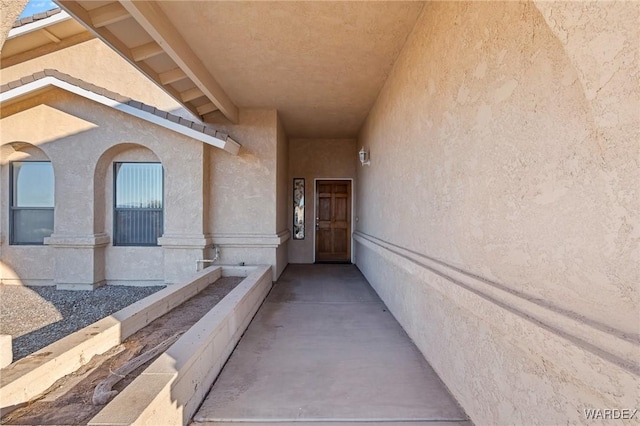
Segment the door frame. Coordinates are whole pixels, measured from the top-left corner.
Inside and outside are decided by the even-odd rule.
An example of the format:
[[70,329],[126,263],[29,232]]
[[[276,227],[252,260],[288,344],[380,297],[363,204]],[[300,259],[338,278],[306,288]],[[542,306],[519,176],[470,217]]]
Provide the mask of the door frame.
[[316,264],[316,218],[318,214],[318,194],[317,189],[318,185],[318,181],[351,181],[351,217],[349,241],[350,247],[350,261],[353,265],[355,261],[354,244],[353,237],[355,222],[355,182],[354,178],[339,178],[324,177],[320,178],[314,178],[314,192],[313,227],[313,263]]

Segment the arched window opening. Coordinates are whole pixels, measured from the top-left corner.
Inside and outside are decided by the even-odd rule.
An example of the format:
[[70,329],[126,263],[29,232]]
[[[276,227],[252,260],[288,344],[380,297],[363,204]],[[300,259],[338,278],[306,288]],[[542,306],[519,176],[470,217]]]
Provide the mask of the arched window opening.
[[42,245],[45,238],[50,236],[53,232],[54,218],[54,175],[51,161],[12,161],[10,165],[10,245]]
[[114,245],[121,246],[157,246],[157,239],[163,235],[164,194],[163,181],[163,169],[161,163],[125,162],[114,162]]

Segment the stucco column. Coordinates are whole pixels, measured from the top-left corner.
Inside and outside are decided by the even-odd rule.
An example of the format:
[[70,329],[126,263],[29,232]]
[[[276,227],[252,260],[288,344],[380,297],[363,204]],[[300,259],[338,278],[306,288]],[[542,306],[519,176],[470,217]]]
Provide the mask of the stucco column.
[[[205,203],[205,189],[209,184],[209,177],[208,168],[205,164],[204,144],[195,144],[190,146],[175,147],[180,150],[175,155],[169,156],[164,161],[166,174],[165,183],[165,227],[163,236],[157,240],[164,250],[164,272],[165,282],[171,284],[186,279],[197,271],[196,261],[205,258],[206,249],[213,243],[211,237],[204,232],[205,217],[207,216],[208,203]],[[189,167],[184,166],[189,163]]]
[[73,235],[62,235],[52,234],[50,238],[45,238],[45,244],[55,248],[54,253],[54,282],[58,289],[73,290],[91,290],[105,283],[105,260],[104,251],[110,240],[109,236],[105,234]]
[[[105,233],[94,233],[94,210],[93,162],[74,161],[75,167],[54,166],[56,187],[54,227],[54,232],[50,237],[45,239],[44,243],[54,248],[54,282],[58,289],[79,290],[90,290],[105,283],[105,247],[110,243],[110,237]],[[65,165],[71,163],[64,152],[51,151],[53,165]]]
[[2,47],[14,22],[16,21],[28,2],[28,0],[1,0],[0,5],[0,50]]

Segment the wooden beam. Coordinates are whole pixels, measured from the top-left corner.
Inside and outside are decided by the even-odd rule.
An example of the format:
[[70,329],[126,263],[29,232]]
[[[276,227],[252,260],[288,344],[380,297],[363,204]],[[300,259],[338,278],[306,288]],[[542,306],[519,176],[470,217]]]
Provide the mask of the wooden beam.
[[121,21],[130,17],[130,16],[126,9],[121,5],[117,1],[95,9],[88,12],[92,23],[95,28],[103,27]]
[[161,84],[166,85],[178,81],[185,79],[187,76],[181,68],[176,68],[159,74],[159,77]]
[[61,42],[61,39],[57,37],[45,28],[43,28],[38,31],[45,36],[50,40],[56,44]]
[[180,93],[181,98],[183,102],[188,102],[193,100],[204,96],[204,93],[197,87],[193,88],[192,88]]
[[215,104],[226,117],[234,123],[238,123],[238,108],[231,100],[217,81],[193,51],[155,1],[141,1],[119,0],[122,5],[153,39],[162,47],[167,54],[186,74],[211,102]]
[[196,108],[197,111],[199,115],[203,116],[204,115],[215,111],[219,109],[212,103],[208,103],[203,105]]
[[[150,66],[143,61],[136,62],[130,49],[106,27],[98,28],[91,28],[91,21],[88,13],[76,0],[57,0],[57,3],[62,7],[74,18],[92,30],[92,32],[123,58],[130,63],[151,81],[153,81],[157,86],[170,94],[177,102],[181,103],[180,96],[177,90],[170,86],[162,86],[159,81],[158,73],[153,70]],[[192,104],[182,103],[184,107],[192,113],[197,118],[199,115],[196,109]]]
[[164,53],[163,48],[155,42],[151,42],[131,49],[131,54],[135,62],[139,62]]

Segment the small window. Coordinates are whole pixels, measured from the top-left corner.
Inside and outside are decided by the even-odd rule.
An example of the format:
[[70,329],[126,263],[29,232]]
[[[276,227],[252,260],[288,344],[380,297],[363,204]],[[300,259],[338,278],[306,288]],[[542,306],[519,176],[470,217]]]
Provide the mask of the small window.
[[129,163],[119,162],[114,164],[114,178],[115,182],[114,201],[114,245],[123,246],[156,246],[158,238],[162,236],[163,230],[163,169],[161,163]]
[[43,161],[10,162],[10,245],[42,245],[45,237],[49,237],[53,233],[54,213],[54,175],[51,163]]

